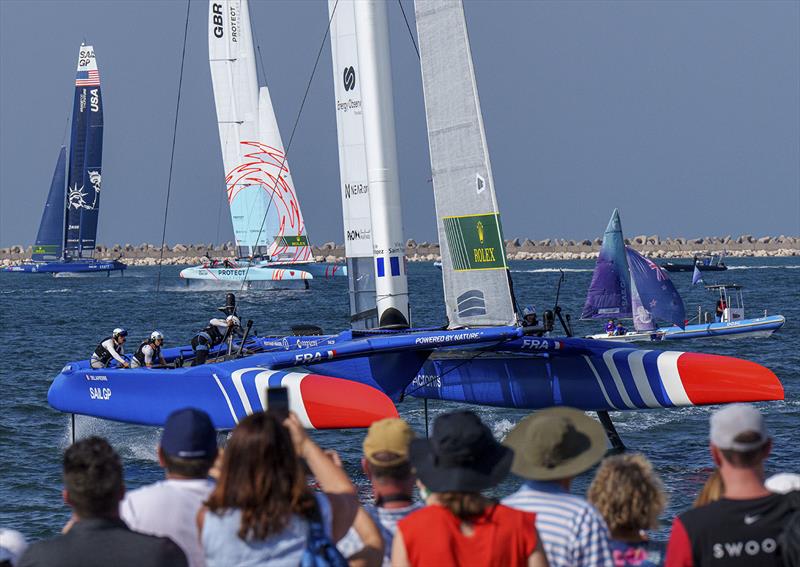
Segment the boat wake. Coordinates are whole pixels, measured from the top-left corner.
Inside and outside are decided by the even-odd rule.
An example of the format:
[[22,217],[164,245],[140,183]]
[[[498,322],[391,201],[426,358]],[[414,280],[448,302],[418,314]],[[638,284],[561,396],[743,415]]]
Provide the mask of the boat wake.
[[512,273],[548,273],[569,272],[590,272],[594,271],[590,268],[535,268],[537,269],[521,270],[511,270]]
[[728,266],[728,270],[739,270],[762,269],[800,269],[800,265],[756,265],[754,266]]

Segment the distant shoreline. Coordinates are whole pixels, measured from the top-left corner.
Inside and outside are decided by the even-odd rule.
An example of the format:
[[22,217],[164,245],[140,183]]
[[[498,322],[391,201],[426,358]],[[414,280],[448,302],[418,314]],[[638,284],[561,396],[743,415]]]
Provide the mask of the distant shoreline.
[[[696,254],[725,251],[727,257],[785,257],[800,256],[800,236],[773,236],[755,237],[750,235],[696,238],[664,238],[641,235],[625,241],[649,257],[658,259],[691,258]],[[534,240],[516,238],[505,242],[506,253],[508,260],[571,260],[596,258],[601,244],[601,239],[575,241],[562,239]],[[188,245],[180,244],[164,248],[163,265],[195,265],[212,258],[234,258],[234,246],[231,242],[220,245],[197,244]],[[156,265],[161,254],[159,248],[151,244],[131,245],[131,244],[109,246],[98,245],[97,257],[105,259],[119,258],[128,265],[141,266]],[[419,242],[407,240],[406,255],[409,261],[430,262],[440,260],[439,243]],[[30,259],[32,247],[18,245],[0,249],[0,266],[18,265]],[[345,245],[329,242],[312,248],[313,255],[318,261],[337,262],[344,261]]]

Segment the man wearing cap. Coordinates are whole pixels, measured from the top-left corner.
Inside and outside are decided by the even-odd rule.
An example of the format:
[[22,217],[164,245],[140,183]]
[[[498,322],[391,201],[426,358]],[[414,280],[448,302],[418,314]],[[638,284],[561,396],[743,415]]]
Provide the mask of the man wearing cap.
[[674,520],[668,546],[665,566],[782,566],[780,536],[792,513],[800,507],[800,493],[772,494],[764,485],[764,462],[770,453],[772,445],[763,417],[755,407],[745,404],[733,404],[713,413],[710,422],[710,452],[724,483],[724,498],[707,505],[687,511]]
[[414,501],[413,496],[415,478],[409,460],[409,445],[415,434],[405,421],[399,418],[387,418],[373,423],[370,427],[363,443],[362,469],[370,481],[376,505],[368,505],[359,509],[353,526],[342,540],[337,543],[337,547],[344,556],[352,561],[364,555],[365,544],[364,521],[371,519],[379,528],[384,543],[383,566],[391,566],[392,541],[399,521],[412,512],[423,507],[422,503]]
[[120,515],[132,530],[148,534],[170,537],[184,551],[191,567],[201,567],[206,564],[195,521],[198,511],[215,486],[208,478],[208,472],[217,456],[217,443],[216,432],[209,416],[204,411],[192,408],[186,408],[172,413],[167,419],[157,452],[160,465],[165,469],[166,479],[128,493],[120,506]]
[[588,470],[601,460],[606,451],[606,438],[602,426],[579,410],[563,407],[540,410],[524,419],[507,435],[504,443],[513,449],[515,454],[511,472],[527,480],[518,490],[501,501],[505,505],[536,514],[536,525],[551,567],[612,566],[607,525],[597,510],[583,498],[568,492],[573,478]]

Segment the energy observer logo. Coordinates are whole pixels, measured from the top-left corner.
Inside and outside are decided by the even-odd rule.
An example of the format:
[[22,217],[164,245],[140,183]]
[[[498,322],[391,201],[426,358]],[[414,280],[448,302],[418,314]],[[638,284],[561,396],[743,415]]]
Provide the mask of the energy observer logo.
[[355,88],[356,80],[356,76],[354,66],[345,67],[343,74],[343,82],[346,93],[352,90]]

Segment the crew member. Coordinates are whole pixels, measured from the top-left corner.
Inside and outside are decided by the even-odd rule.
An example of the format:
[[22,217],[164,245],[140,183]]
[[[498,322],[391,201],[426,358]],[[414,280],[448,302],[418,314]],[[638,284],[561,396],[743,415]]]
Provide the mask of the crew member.
[[536,311],[534,306],[528,305],[523,310],[522,315],[523,325],[527,327],[533,327],[539,324]]
[[621,322],[618,322],[615,329],[614,334],[616,336],[623,336],[627,333],[627,329],[623,326]]
[[90,361],[91,368],[95,369],[99,369],[107,367],[112,359],[117,361],[118,365],[123,368],[128,368],[129,364],[124,357],[124,346],[128,332],[122,328],[115,328],[111,336],[103,339],[98,345],[92,355]]
[[230,315],[223,319],[214,318],[209,321],[209,325],[195,335],[191,341],[191,345],[195,353],[195,358],[191,366],[197,366],[205,363],[207,359],[209,350],[225,341],[231,333],[241,334],[239,318],[234,315]]
[[614,335],[616,327],[614,320],[615,319],[609,319],[606,325],[605,326],[605,332],[606,332],[608,336],[610,336]]
[[131,363],[131,368],[136,368],[144,366],[151,368],[154,362],[162,366],[166,366],[166,361],[163,356],[161,351],[164,339],[163,335],[160,331],[156,330],[151,333],[148,339],[142,342],[134,354]]
[[715,317],[715,322],[721,322],[724,314],[724,312],[727,307],[726,301],[722,297],[716,302]]

